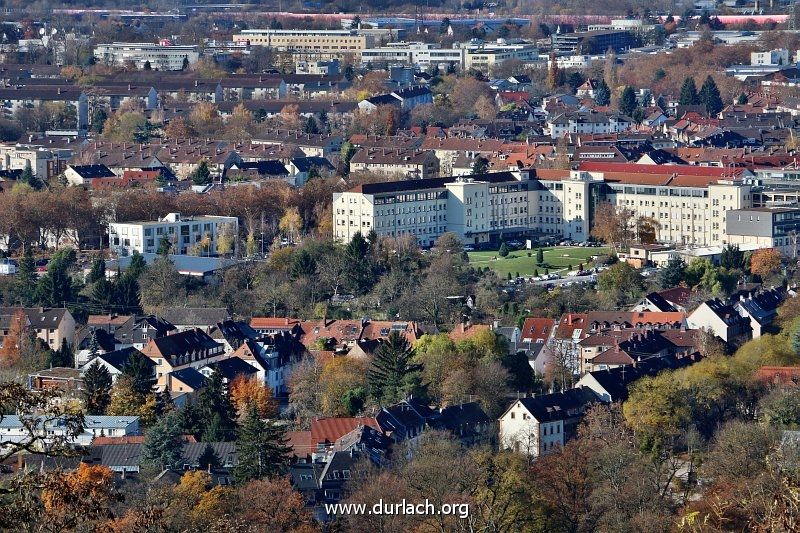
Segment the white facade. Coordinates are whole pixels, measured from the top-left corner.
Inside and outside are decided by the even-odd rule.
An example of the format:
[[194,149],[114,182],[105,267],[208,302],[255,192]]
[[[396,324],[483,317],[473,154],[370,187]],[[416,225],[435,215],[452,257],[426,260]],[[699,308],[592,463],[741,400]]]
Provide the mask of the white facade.
[[157,253],[163,238],[167,238],[172,246],[170,253],[180,255],[190,254],[195,250],[199,250],[204,255],[218,255],[219,236],[226,232],[233,240],[238,233],[238,221],[237,217],[215,216],[181,217],[180,213],[171,213],[158,221],[152,222],[138,222],[110,223],[109,228],[109,240],[111,249],[120,256],[129,256],[135,251],[142,253]]
[[544,421],[540,422],[524,405],[522,401],[518,400],[500,417],[499,432],[500,448],[510,450],[533,457],[537,457],[551,453],[561,448],[565,444],[564,433],[564,425],[562,420]]
[[143,70],[148,61],[152,70],[175,71],[184,69],[184,59],[190,64],[196,63],[199,59],[199,53],[196,45],[170,45],[143,43],[112,43],[98,45],[94,51],[95,58],[100,62],[111,65],[122,65],[128,62],[134,63],[138,69]]
[[465,49],[461,48],[443,48],[437,44],[413,42],[402,42],[398,43],[389,43],[382,47],[365,49],[362,53],[362,64],[381,62],[396,63],[404,63],[426,67],[430,65],[447,65],[451,63],[460,68],[464,66]]
[[765,65],[774,66],[789,65],[789,51],[786,49],[774,49],[774,50],[763,52],[751,52],[751,65]]
[[[98,436],[117,437],[141,434],[140,433],[138,416],[101,416],[85,415],[83,431],[79,435],[73,437],[68,434],[69,428],[65,424],[58,420],[46,424],[37,428],[37,435],[43,436],[44,449],[56,438],[66,440],[71,444],[86,446],[90,445],[93,439]],[[30,437],[30,432],[19,415],[5,415],[0,421],[0,441],[15,442],[27,442]]]

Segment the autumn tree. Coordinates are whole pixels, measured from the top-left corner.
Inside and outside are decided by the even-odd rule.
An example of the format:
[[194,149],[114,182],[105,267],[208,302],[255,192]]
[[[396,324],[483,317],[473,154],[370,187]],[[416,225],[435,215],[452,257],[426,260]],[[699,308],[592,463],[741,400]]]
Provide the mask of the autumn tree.
[[238,489],[239,499],[248,503],[244,508],[242,518],[257,529],[263,531],[280,531],[290,533],[310,532],[314,529],[312,517],[306,509],[304,498],[292,488],[291,482],[286,478],[281,478],[251,480],[243,485]]
[[27,316],[24,311],[20,309],[12,315],[8,332],[3,338],[0,348],[0,368],[5,369],[17,367],[21,361],[22,355],[26,350],[26,346],[35,341],[35,337],[32,332],[28,327],[29,322]]
[[367,387],[366,369],[364,362],[354,359],[338,357],[331,359],[325,363],[319,381],[319,402],[323,413],[328,416],[350,416],[348,409],[343,400],[348,391],[361,387]]
[[634,214],[633,211],[623,206],[616,206],[609,202],[598,206],[596,213],[594,226],[591,231],[591,235],[605,242],[611,246],[613,254],[621,248],[625,250],[633,237],[632,224]]
[[254,406],[260,418],[269,418],[274,417],[277,413],[277,403],[270,388],[264,384],[256,377],[248,378],[242,375],[238,375],[229,385],[229,392],[231,400],[239,416],[244,416],[250,406]]
[[765,279],[779,270],[781,265],[782,260],[780,252],[776,249],[772,248],[763,248],[753,252],[750,259],[750,270],[753,274]]

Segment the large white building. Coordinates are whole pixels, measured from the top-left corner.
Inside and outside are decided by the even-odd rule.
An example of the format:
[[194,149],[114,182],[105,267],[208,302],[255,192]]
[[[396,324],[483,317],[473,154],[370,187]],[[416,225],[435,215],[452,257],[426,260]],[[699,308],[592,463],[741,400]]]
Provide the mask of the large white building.
[[727,243],[726,211],[751,207],[759,201],[752,191],[753,185],[739,173],[734,177],[724,168],[709,167],[640,165],[636,164],[591,162],[582,164],[578,170],[535,169],[479,175],[365,184],[343,193],[335,193],[333,200],[334,236],[341,241],[348,241],[357,232],[365,234],[374,229],[378,235],[397,236],[414,234],[421,246],[430,246],[445,232],[454,232],[467,243],[495,242],[515,236],[548,235],[579,241],[587,240],[598,209],[608,203],[631,210],[635,217],[646,217],[657,222],[657,241],[702,246]]
[[185,67],[185,63],[192,64],[199,60],[199,53],[196,45],[181,45],[138,43],[112,43],[98,45],[94,51],[94,57],[100,62],[111,65],[122,65],[130,61],[140,70],[146,68],[147,62],[153,70],[172,71],[181,70]]
[[265,46],[281,51],[291,52],[298,59],[308,58],[321,59],[342,59],[349,56],[359,57],[363,50],[375,44],[375,37],[355,30],[261,29],[249,29],[233,35],[233,42],[238,43],[245,43],[249,46]]
[[162,240],[167,239],[171,246],[169,253],[179,255],[191,254],[196,255],[217,255],[219,251],[220,236],[227,235],[233,243],[238,232],[238,221],[237,217],[217,216],[182,217],[179,213],[170,213],[158,221],[111,223],[109,227],[109,243],[113,252],[121,256],[131,255],[135,251],[142,253],[158,253]]

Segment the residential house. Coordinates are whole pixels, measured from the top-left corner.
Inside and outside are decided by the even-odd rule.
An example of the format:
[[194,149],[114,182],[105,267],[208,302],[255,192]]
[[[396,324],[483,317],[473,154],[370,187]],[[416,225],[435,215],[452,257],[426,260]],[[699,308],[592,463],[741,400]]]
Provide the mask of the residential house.
[[[76,331],[75,320],[67,308],[48,308],[44,307],[22,308],[7,307],[0,309],[0,316],[14,317],[22,310],[27,320],[27,326],[36,332],[36,336],[44,342],[50,349],[57,350],[65,343],[69,346],[73,345]],[[5,326],[11,323],[7,320],[0,320],[2,338],[9,334]]]
[[210,336],[200,329],[190,329],[162,337],[151,339],[141,351],[156,363],[156,374],[157,386],[159,390],[164,390],[168,381],[168,374],[173,371],[188,367],[199,369],[213,362],[225,358],[223,345],[215,341]]
[[786,298],[787,294],[786,290],[782,288],[774,288],[755,294],[741,295],[739,301],[734,302],[733,306],[739,313],[744,318],[749,320],[753,338],[758,338],[767,331],[777,315],[777,310]]
[[569,438],[575,436],[576,428],[588,407],[599,400],[589,388],[576,388],[562,392],[518,399],[509,406],[499,419],[499,433],[500,449],[512,450],[535,458],[552,453],[562,448]]
[[379,427],[384,434],[390,437],[397,443],[405,441],[415,442],[425,429],[427,422],[433,415],[433,411],[426,405],[413,398],[409,398],[391,406],[383,407],[375,418]]
[[71,107],[75,114],[75,128],[79,130],[86,130],[88,126],[88,101],[87,94],[80,88],[68,85],[15,85],[13,86],[0,88],[0,100],[3,104],[3,114],[6,119],[13,119],[24,110],[38,108],[46,104],[58,104]]
[[477,402],[468,402],[453,405],[435,410],[428,421],[429,426],[434,429],[447,431],[463,445],[467,446],[490,445],[494,443],[495,437],[495,423],[485,412]]
[[65,170],[64,175],[69,185],[90,185],[93,180],[100,178],[115,178],[116,176],[109,168],[102,164],[92,165],[77,165],[69,164]]
[[105,416],[85,415],[82,430],[78,435],[73,435],[74,426],[61,418],[45,421],[34,415],[5,415],[0,418],[0,441],[12,443],[19,442],[26,442],[30,437],[32,427],[36,434],[42,438],[42,452],[56,438],[67,443],[87,447],[95,436],[115,436],[138,435],[140,431],[138,416]]
[[184,331],[198,328],[208,333],[218,324],[226,321],[230,319],[230,314],[227,309],[223,308],[181,307],[172,307],[162,310],[160,314],[162,319],[173,325],[179,331]]
[[74,396],[82,391],[84,385],[80,369],[68,367],[53,367],[37,371],[28,375],[28,389],[36,391],[52,390],[54,389],[59,390],[66,396]]
[[727,343],[734,344],[748,338],[752,335],[752,331],[749,317],[741,316],[734,306],[715,298],[704,302],[688,316],[688,324],[691,329],[702,329],[712,333]]
[[437,177],[439,172],[439,162],[435,155],[430,150],[394,150],[382,148],[361,148],[350,160],[350,172],[369,172],[387,177],[400,177],[408,179],[424,179]]
[[[97,363],[108,371],[114,383],[124,371],[124,369],[131,357],[135,354],[143,355],[141,351],[133,347],[129,347],[100,354],[82,364],[79,368],[82,375],[93,365]],[[156,365],[154,361],[149,358],[145,358],[150,366],[152,377],[155,380],[156,375],[155,371]]]
[[258,138],[251,141],[254,144],[271,145],[282,145],[286,144],[298,147],[306,156],[313,157],[323,157],[331,160],[337,158],[341,149],[343,138],[341,135],[333,134],[316,134],[304,133],[297,130],[273,129],[260,132]]

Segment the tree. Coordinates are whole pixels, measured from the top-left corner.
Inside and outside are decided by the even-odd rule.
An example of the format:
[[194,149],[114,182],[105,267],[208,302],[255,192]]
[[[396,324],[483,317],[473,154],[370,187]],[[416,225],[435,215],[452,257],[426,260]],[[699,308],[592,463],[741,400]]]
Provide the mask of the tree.
[[410,393],[421,392],[420,372],[423,365],[414,362],[414,351],[405,336],[397,331],[392,331],[386,340],[382,342],[376,350],[371,366],[368,372],[368,382],[371,394],[375,399],[385,405],[394,403],[407,397]]
[[24,168],[18,180],[18,183],[27,184],[35,190],[41,189],[41,184],[35,175],[32,169],[30,161],[26,160]]
[[219,371],[214,371],[206,381],[206,385],[200,391],[197,403],[200,419],[203,423],[202,440],[206,442],[212,442],[229,441],[234,437],[236,425],[234,420],[235,416],[235,410],[231,402]]
[[368,370],[364,362],[358,360],[345,358],[335,358],[328,361],[323,365],[322,372],[319,378],[319,385],[315,397],[318,395],[319,406],[323,414],[330,416],[347,416],[352,405],[344,405],[344,398],[348,391],[358,387],[367,387],[367,374]]
[[146,60],[143,66],[143,70],[148,71],[152,70],[152,68],[151,64],[149,60]]
[[14,297],[24,306],[30,305],[34,302],[37,278],[35,262],[30,245],[26,246],[23,256],[20,260],[17,274],[14,281]]
[[119,416],[134,415],[139,416],[141,425],[146,426],[152,422],[155,408],[155,398],[151,395],[146,395],[138,393],[134,388],[133,380],[130,376],[122,374],[118,377],[111,390],[111,400],[106,410],[106,414],[112,416]]
[[672,255],[669,259],[666,265],[659,271],[659,279],[661,287],[665,289],[675,287],[684,279],[686,266],[682,258],[676,255]]
[[248,502],[243,511],[242,519],[260,531],[277,531],[293,533],[299,533],[313,526],[313,520],[310,514],[306,509],[304,498],[294,490],[288,478],[282,478],[252,480],[240,487],[238,492],[241,501]]
[[500,246],[498,251],[498,255],[501,257],[506,257],[510,254],[509,249],[506,243],[502,242]]
[[594,226],[591,231],[591,235],[605,242],[611,246],[613,254],[620,248],[626,248],[632,238],[632,227],[633,211],[623,206],[616,206],[609,202],[598,206],[596,213],[596,217]]
[[101,258],[96,258],[92,263],[87,279],[87,283],[94,283],[98,281],[102,278],[106,278],[106,266],[105,261]]
[[679,104],[684,106],[691,105],[697,105],[701,103],[696,87],[695,82],[693,77],[686,77],[680,89]]
[[123,365],[122,370],[122,374],[130,378],[132,387],[137,394],[148,395],[152,393],[152,388],[155,381],[154,368],[153,362],[138,350],[134,350]]
[[350,242],[346,245],[344,254],[346,259],[344,277],[345,286],[355,294],[365,294],[372,286],[374,277],[373,268],[370,256],[370,247],[368,242],[360,232],[356,232],[353,236]]
[[548,69],[547,84],[549,90],[554,91],[564,84],[565,80],[565,76],[563,70],[558,65],[555,55],[551,54],[549,62],[550,64]]
[[285,429],[272,421],[265,422],[260,419],[256,407],[250,404],[237,434],[236,445],[238,463],[234,469],[234,475],[239,483],[244,483],[248,481],[265,477],[274,477],[284,472],[288,461],[288,456],[290,449],[286,444]]
[[256,377],[248,378],[242,375],[235,377],[229,385],[229,392],[231,400],[237,412],[242,417],[250,406],[254,406],[261,418],[267,418],[274,417],[277,413],[277,403],[273,396],[272,390],[264,384]]
[[600,80],[597,89],[595,90],[594,101],[597,106],[606,106],[610,104],[611,97],[611,93],[610,89],[605,80]]
[[771,248],[763,248],[758,250],[754,251],[750,259],[750,271],[754,274],[764,279],[777,272],[781,265],[781,254],[777,249]]
[[192,172],[190,178],[196,186],[204,186],[210,184],[212,180],[208,164],[206,160],[202,160],[199,164],[197,168]]
[[96,360],[89,366],[84,374],[84,390],[83,392],[86,404],[87,412],[92,415],[103,415],[110,402],[110,392],[112,383],[112,379],[108,370]]
[[159,255],[152,264],[148,266],[138,280],[141,307],[148,312],[156,312],[165,307],[176,305],[184,299],[186,294],[184,278],[177,271],[174,264],[167,255]]
[[737,105],[746,105],[749,101],[748,97],[746,93],[742,92],[738,97],[736,101]]
[[635,90],[629,86],[626,86],[621,95],[619,102],[619,109],[622,114],[630,117],[638,106]]
[[536,262],[539,266],[544,264],[544,258],[543,249],[539,248],[536,253]]
[[666,372],[654,377],[644,377],[638,380],[632,385],[629,398],[623,405],[623,413],[628,424],[636,433],[643,451],[659,451],[671,444],[670,438],[676,438],[691,419],[691,414],[686,393],[681,387],[673,374]]
[[207,443],[202,453],[198,458],[198,467],[201,469],[212,469],[221,467],[222,461],[210,443]]
[[179,468],[183,461],[183,444],[181,428],[177,413],[169,411],[158,419],[154,425],[146,432],[142,450],[142,461],[162,469],[171,468]]
[[702,86],[698,97],[701,103],[705,108],[707,115],[711,117],[718,115],[722,110],[724,106],[719,90],[714,79],[711,75],[708,75]]
[[478,156],[474,161],[471,171],[471,175],[480,175],[484,174],[488,171],[489,167],[489,161],[484,157]]
[[286,209],[279,222],[279,228],[284,235],[286,235],[290,242],[294,242],[296,237],[302,229],[303,222],[297,207],[292,206]]
[[61,345],[59,349],[51,353],[50,363],[52,367],[64,367],[71,368],[75,366],[74,356],[71,348],[67,343],[66,339],[62,339]]
[[744,270],[746,264],[744,254],[737,245],[728,244],[723,249],[720,258],[720,267],[728,269],[733,269]]

